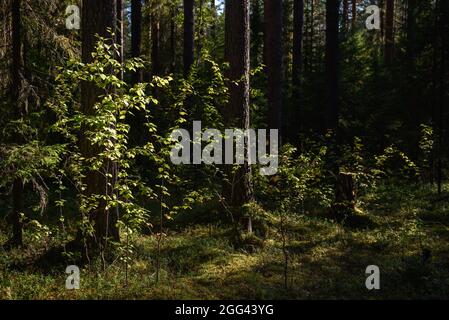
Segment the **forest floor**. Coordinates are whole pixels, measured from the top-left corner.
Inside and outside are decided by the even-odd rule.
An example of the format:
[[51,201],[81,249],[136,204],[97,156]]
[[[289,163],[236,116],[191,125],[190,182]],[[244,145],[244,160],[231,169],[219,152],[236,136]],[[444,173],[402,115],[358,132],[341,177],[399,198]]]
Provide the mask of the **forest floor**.
[[[156,284],[157,236],[138,236],[135,246],[135,258],[131,263],[128,274],[128,285],[125,287],[125,269],[120,262],[113,263],[104,271],[96,265],[81,267],[80,290],[66,290],[65,285],[65,266],[57,266],[43,270],[33,263],[45,251],[40,242],[27,239],[31,244],[25,250],[6,252],[0,250],[0,299],[412,299],[449,298],[449,185],[445,186],[444,194],[439,196],[428,186],[411,185],[398,187],[385,185],[360,198],[358,206],[373,222],[371,226],[363,229],[349,228],[323,218],[300,215],[289,221],[289,236],[286,243],[288,253],[287,288],[285,284],[285,259],[282,243],[276,228],[269,232],[263,246],[251,252],[235,249],[231,246],[227,229],[209,225],[189,227],[179,232],[169,232],[161,243],[159,280]],[[365,286],[366,275],[365,270],[368,265],[377,265],[380,269],[380,290],[367,290]],[[0,235],[0,241],[5,241],[5,235]]]

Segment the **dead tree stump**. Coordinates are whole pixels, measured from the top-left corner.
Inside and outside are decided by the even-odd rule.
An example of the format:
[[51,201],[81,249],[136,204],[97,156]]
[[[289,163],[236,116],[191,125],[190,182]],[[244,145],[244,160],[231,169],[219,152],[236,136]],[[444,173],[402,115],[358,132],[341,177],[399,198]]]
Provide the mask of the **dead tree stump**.
[[342,220],[354,214],[355,210],[356,198],[354,175],[352,173],[340,172],[337,178],[336,185],[335,201],[332,207],[333,213],[338,220]]

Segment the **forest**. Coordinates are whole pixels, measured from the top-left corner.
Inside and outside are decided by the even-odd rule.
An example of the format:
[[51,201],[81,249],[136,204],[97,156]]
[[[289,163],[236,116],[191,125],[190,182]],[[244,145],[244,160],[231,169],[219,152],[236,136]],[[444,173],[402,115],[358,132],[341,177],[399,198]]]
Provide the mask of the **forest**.
[[381,300],[402,299],[449,299],[449,110],[449,0],[1,0],[0,11],[0,300],[185,300],[258,299],[262,300],[345,299]]

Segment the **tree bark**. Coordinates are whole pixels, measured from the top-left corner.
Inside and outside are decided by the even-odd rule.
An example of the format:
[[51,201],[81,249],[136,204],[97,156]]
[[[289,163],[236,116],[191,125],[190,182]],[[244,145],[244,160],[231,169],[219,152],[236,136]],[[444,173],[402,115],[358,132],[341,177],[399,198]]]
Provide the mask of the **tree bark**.
[[339,108],[338,94],[339,90],[339,65],[338,61],[339,57],[339,33],[338,29],[339,25],[339,0],[326,0],[326,50],[325,54],[326,66],[327,96],[327,119],[326,130],[333,130],[335,135],[338,126]]
[[415,56],[416,48],[415,50],[416,42],[416,14],[417,4],[416,0],[408,0],[407,13],[406,34],[407,42],[406,49],[406,53],[407,59],[412,60]]
[[184,0],[184,49],[183,53],[184,65],[184,75],[186,78],[189,74],[194,61],[194,34],[195,30],[194,11],[194,0]]
[[386,0],[386,11],[385,34],[385,63],[388,67],[393,63],[394,49],[394,0]]
[[[12,104],[14,107],[18,119],[22,118],[26,115],[26,111],[23,106],[20,100],[20,93],[22,89],[22,82],[21,75],[23,71],[22,40],[21,42],[21,0],[12,0],[12,5],[11,9],[12,19],[12,85],[11,89],[12,93]],[[21,178],[16,178],[13,184],[12,197],[13,203],[12,218],[13,234],[10,243],[11,246],[16,247],[23,245],[21,214],[23,211],[23,182]]]
[[262,46],[262,39],[261,35],[263,31],[263,24],[261,15],[261,11],[260,0],[254,0],[251,4],[251,24],[250,22],[251,30],[251,38],[252,42],[251,53],[251,64],[254,69],[259,66],[261,62],[260,55],[260,50]]
[[270,129],[279,129],[279,137],[282,137],[282,86],[283,78],[282,74],[283,66],[283,45],[282,36],[283,26],[282,21],[283,13],[282,2],[278,0],[265,0],[264,6],[265,26],[266,24],[265,35],[265,43],[264,47],[266,52],[267,86],[267,97],[269,112],[269,122]]
[[157,18],[156,19],[156,14],[152,14],[151,17],[151,42],[152,40],[151,50],[152,76],[155,76],[160,75],[161,69],[159,52],[160,48],[160,24]]
[[351,21],[352,25],[352,29],[355,29],[355,27],[357,20],[357,0],[352,0],[352,19]]
[[206,36],[207,31],[205,27],[204,16],[204,0],[199,0],[199,4],[198,13],[199,14],[198,21],[197,41],[196,42],[196,43],[197,50],[200,54],[203,48],[204,39]]
[[174,72],[175,71],[176,63],[176,38],[177,34],[176,29],[176,24],[177,8],[175,4],[171,9],[170,16],[171,16],[170,29],[170,72]]
[[[131,57],[136,58],[141,56],[142,24],[142,5],[141,0],[132,0],[131,3]],[[132,76],[132,85],[137,83],[142,82],[142,71],[136,71]]]
[[377,0],[379,1],[380,15],[380,33],[381,41],[384,41],[385,35],[385,13],[384,15],[385,9],[385,1],[383,0]]
[[315,23],[315,0],[309,0],[310,2],[309,26],[309,46],[308,63],[305,64],[307,71],[313,71],[314,63],[314,43]]
[[292,70],[292,95],[293,107],[292,118],[295,119],[296,127],[290,127],[289,134],[293,142],[298,142],[296,137],[302,128],[301,111],[301,97],[300,92],[301,84],[302,62],[302,48],[303,34],[302,36],[304,21],[304,0],[294,0],[293,35],[293,47]]
[[343,14],[342,18],[343,22],[343,28],[346,29],[347,29],[348,23],[349,4],[349,0],[343,0]]
[[[93,58],[91,54],[94,52],[97,40],[96,35],[107,38],[111,36],[108,32],[108,28],[115,31],[117,14],[117,4],[115,0],[111,1],[83,0],[82,25],[82,59],[83,63],[91,63]],[[117,217],[108,210],[104,201],[100,201],[97,208],[88,213],[90,221],[94,224],[95,235],[94,239],[89,239],[89,244],[94,248],[104,248],[107,242],[107,238],[111,238],[115,241],[119,241],[119,232],[116,225]],[[115,181],[116,174],[113,163],[104,164],[104,166],[101,171],[91,171],[87,173],[84,181],[86,185],[85,196],[98,195],[112,195],[113,190],[110,186],[110,181]],[[81,108],[83,113],[87,115],[94,115],[94,106],[98,101],[100,95],[105,93],[100,89],[91,83],[83,82],[81,85]],[[86,159],[98,156],[100,151],[98,146],[92,145],[86,137],[82,134],[80,145],[82,154]],[[105,173],[112,174],[112,178],[105,178]]]
[[448,23],[449,15],[449,3],[445,0],[439,0],[436,7],[438,8],[439,21],[440,55],[439,83],[438,126],[438,139],[437,146],[438,144],[437,176],[438,195],[442,193],[443,175],[443,159],[445,125],[446,114],[445,110],[447,97],[447,77],[446,66],[449,53],[449,21]]
[[[116,34],[117,32],[116,41],[119,46],[120,46],[119,50],[119,54],[118,61],[122,64],[124,63],[125,59],[125,40],[124,36],[125,30],[125,23],[124,10],[125,12],[124,1],[126,0],[116,0],[117,2],[117,12],[116,10],[117,16],[117,29]],[[122,70],[119,75],[119,79],[122,80],[124,79],[124,71]]]
[[[225,61],[229,63],[229,69],[226,76],[230,80],[229,85],[229,91],[230,95],[228,105],[224,113],[225,122],[229,129],[232,126],[237,128],[246,129],[250,127],[249,95],[250,83],[250,27],[249,0],[227,0],[225,4]],[[233,208],[239,208],[252,199],[251,169],[246,156],[245,163],[236,172],[234,177],[229,176],[231,183],[225,190],[225,197]],[[248,220],[245,226],[248,232],[250,230],[251,222]]]

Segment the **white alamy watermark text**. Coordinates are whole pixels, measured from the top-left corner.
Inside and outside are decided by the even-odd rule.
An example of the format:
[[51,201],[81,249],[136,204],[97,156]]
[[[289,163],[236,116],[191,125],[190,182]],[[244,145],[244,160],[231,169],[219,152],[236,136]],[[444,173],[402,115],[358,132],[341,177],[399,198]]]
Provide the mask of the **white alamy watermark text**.
[[277,173],[278,166],[279,162],[278,155],[279,134],[277,129],[270,129],[267,137],[267,129],[226,129],[223,133],[216,129],[210,129],[202,130],[201,121],[194,121],[192,133],[193,139],[191,139],[191,133],[185,129],[176,129],[171,134],[171,138],[177,143],[172,150],[170,155],[172,163],[179,165],[180,164],[225,164],[230,165],[234,164],[241,165],[245,163],[251,164],[261,164],[260,174],[265,175],[273,175]]

